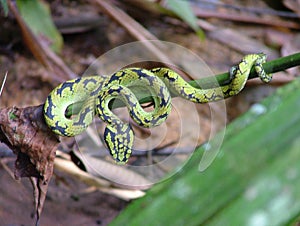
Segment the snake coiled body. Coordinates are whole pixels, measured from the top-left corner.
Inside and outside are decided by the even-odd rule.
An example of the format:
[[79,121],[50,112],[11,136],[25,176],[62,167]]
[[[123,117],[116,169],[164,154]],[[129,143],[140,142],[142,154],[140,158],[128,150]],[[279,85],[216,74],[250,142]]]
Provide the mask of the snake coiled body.
[[[125,103],[132,119],[141,126],[147,127],[151,127],[159,125],[166,120],[171,109],[171,96],[169,90],[190,101],[197,103],[205,103],[220,100],[238,94],[244,87],[253,66],[262,81],[269,82],[272,77],[264,72],[262,65],[266,60],[265,54],[251,54],[244,57],[238,65],[231,68],[230,72],[231,80],[229,84],[215,88],[203,89],[195,88],[189,84],[177,73],[167,68],[155,68],[150,70],[146,70],[141,68],[128,68],[120,70],[108,77],[93,76],[80,78],[64,82],[54,89],[47,98],[44,107],[44,111],[45,121],[53,132],[62,136],[74,136],[83,132],[92,122],[95,114],[107,124],[104,133],[104,140],[113,158],[119,163],[126,163],[131,154],[134,138],[134,134],[129,124],[124,122],[111,112],[108,104],[114,99],[119,99]],[[144,111],[135,95],[131,89],[133,87],[140,87],[149,93],[153,100],[154,104],[154,110],[150,112]],[[65,113],[67,108],[71,105],[82,101],[81,109],[78,114],[70,118],[66,117]]]

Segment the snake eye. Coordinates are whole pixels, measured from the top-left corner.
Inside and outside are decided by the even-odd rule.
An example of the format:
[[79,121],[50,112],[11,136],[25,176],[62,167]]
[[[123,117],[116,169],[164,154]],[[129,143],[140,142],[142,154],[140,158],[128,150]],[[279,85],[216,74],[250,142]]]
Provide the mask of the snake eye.
[[234,78],[236,73],[238,69],[238,67],[236,66],[232,66],[234,67],[231,67],[229,71],[230,81]]

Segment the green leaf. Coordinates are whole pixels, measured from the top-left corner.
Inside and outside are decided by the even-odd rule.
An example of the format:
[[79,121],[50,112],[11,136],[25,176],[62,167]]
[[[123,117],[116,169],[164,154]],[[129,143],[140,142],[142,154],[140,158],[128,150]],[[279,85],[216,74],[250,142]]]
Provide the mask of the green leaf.
[[264,225],[285,225],[299,217],[300,211],[299,193],[300,187],[300,154],[299,150],[300,140],[300,119],[299,115],[300,103],[300,79],[279,89],[271,96],[264,101],[255,105],[245,114],[236,120],[227,127],[223,143],[217,157],[210,167],[203,172],[199,172],[199,165],[203,152],[210,150],[204,147],[197,148],[190,159],[177,174],[168,180],[156,185],[147,192],[146,196],[133,202],[113,221],[110,225],[143,225],[146,221],[148,225]]
[[54,52],[60,52],[63,45],[63,40],[61,35],[56,28],[52,20],[50,12],[49,7],[44,1],[34,0],[17,0],[17,6],[19,10],[22,17],[26,23],[31,29],[38,38],[45,39],[50,42],[50,46]]
[[178,0],[167,0],[167,3],[170,8],[173,12],[190,26],[196,33],[201,40],[203,40],[205,39],[205,35],[202,29],[198,26],[197,22],[197,18],[194,14],[192,10],[188,1]]
[[7,0],[1,0],[0,2],[2,7],[4,11],[4,15],[7,16],[8,14],[8,7]]

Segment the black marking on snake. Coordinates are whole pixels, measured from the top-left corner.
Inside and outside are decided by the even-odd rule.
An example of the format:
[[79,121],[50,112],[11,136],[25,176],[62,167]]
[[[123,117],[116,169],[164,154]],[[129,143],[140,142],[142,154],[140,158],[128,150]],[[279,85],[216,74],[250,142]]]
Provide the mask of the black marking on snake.
[[[199,100],[199,98],[196,98],[194,94],[195,93],[189,93],[191,94],[187,94],[187,98],[189,99],[193,99],[194,98],[198,100]],[[198,101],[198,102],[199,102],[200,101]]]
[[[104,114],[99,114],[99,113],[102,112],[102,111],[99,112],[98,110],[98,115],[104,122],[110,123],[112,120],[111,116]],[[101,109],[103,110],[102,105],[105,100],[101,99],[103,98],[98,97],[99,99],[99,104],[97,105],[96,106],[97,109]]]
[[[238,72],[238,70],[240,74],[244,74],[245,72],[246,71],[242,71],[241,68],[240,64],[239,63],[236,67],[236,74],[235,72],[234,77],[235,79]],[[247,71],[247,68],[246,69]]]
[[140,125],[143,125],[142,121],[139,117],[135,112],[134,110],[130,110],[130,115],[134,120],[134,121]]
[[[111,142],[113,145],[115,142],[115,135],[107,126],[104,131],[104,139],[107,146],[107,147],[111,147],[110,146],[110,142],[107,141],[107,137],[110,135],[111,138],[109,139],[113,142]],[[111,151],[110,152],[112,155]]]
[[128,126],[125,132],[126,132],[127,136],[127,139],[129,142],[130,138],[130,133],[132,130],[131,126],[128,124]]
[[261,63],[260,62],[256,62],[254,65],[259,67],[262,68],[263,68]]
[[125,87],[122,87],[118,88],[120,94],[123,95],[124,98],[130,103],[131,103],[130,99],[130,95],[132,95],[125,92],[127,91],[123,88]]
[[61,134],[66,135],[67,135],[65,131],[66,128],[59,126],[58,122],[59,123],[60,122],[56,121],[55,126],[52,126],[51,129],[55,131],[56,130],[58,130]]
[[146,78],[148,81],[150,86],[153,86],[154,85],[154,81],[158,78],[156,76],[152,76],[148,74],[143,72],[142,70],[138,69],[133,69],[132,71],[137,73],[137,75],[141,78]]
[[48,106],[45,113],[47,116],[48,117],[53,120],[55,115],[53,115],[52,111],[52,107],[56,108],[56,107],[53,103],[51,96],[48,96],[47,98],[48,102]]
[[[263,77],[266,77],[266,74],[261,63],[258,62],[257,64],[256,62],[254,66],[257,67],[259,67],[261,75],[263,75]],[[258,73],[256,68],[256,72],[259,76],[259,71]]]
[[91,92],[90,96],[94,96],[98,95],[103,87],[101,86],[103,85],[101,85],[97,86],[97,88],[93,91]]
[[180,91],[180,95],[183,97],[188,99],[190,95],[194,95],[192,94],[187,94],[184,89],[181,89]]
[[[146,118],[144,118],[144,122],[147,124],[149,124],[153,119],[150,120]],[[143,126],[143,123],[142,123],[139,125]]]
[[247,66],[248,62],[246,61],[247,60],[243,58],[238,65],[241,63],[245,63]]
[[110,78],[108,82],[108,84],[114,81],[116,81],[120,82],[120,77],[123,77],[125,73],[123,70],[121,75],[118,75],[118,72],[114,73]]
[[[161,103],[160,106],[161,107],[169,106],[168,105],[168,104],[170,101],[170,97],[166,98],[168,99],[164,98],[160,98]],[[165,96],[164,93],[164,87],[161,86],[160,89],[158,97],[159,95],[159,97],[163,97]]]
[[168,79],[169,82],[173,82],[173,84],[176,80],[176,78],[172,77],[169,76],[169,71],[167,70],[163,75],[163,77]]
[[[113,135],[115,133],[111,133],[113,132],[107,127],[106,126],[104,133],[104,137],[107,137],[109,133],[110,134],[111,134],[114,136],[111,136],[111,140],[116,140],[114,138],[116,137]],[[108,144],[108,146],[109,146],[109,145]]]
[[152,125],[157,125],[157,123],[159,119],[160,118],[152,118],[150,122]]
[[107,122],[111,122],[112,120],[110,116],[106,115],[102,115],[102,117],[103,121]]
[[93,108],[88,107],[84,109],[84,112],[81,112],[80,115],[79,119],[76,123],[75,121],[74,124],[75,126],[80,125],[78,126],[85,125],[84,121],[86,117],[86,115],[92,112],[93,110]]
[[165,113],[161,115],[159,115],[159,118],[162,119],[167,118],[169,114],[167,111],[166,113]]
[[196,102],[200,103],[204,101],[201,101],[201,99],[195,96],[194,98],[196,101]]
[[62,83],[62,84],[60,88],[58,90],[57,88],[56,94],[62,96],[62,93],[64,89],[68,88],[71,90],[69,91],[74,91],[73,88],[74,83],[78,83],[81,79],[79,78],[74,81],[70,82],[67,82],[69,81]]
[[156,74],[160,72],[162,68],[155,68],[148,70],[150,71],[155,74]]
[[119,86],[117,87],[119,88],[110,89],[107,91],[109,95],[113,94],[115,92],[120,93],[123,89],[123,87]]
[[[87,78],[83,80],[84,87],[85,87],[89,84],[88,83],[92,82],[90,83],[96,84],[99,82],[97,81],[96,80],[92,78],[88,79]],[[98,85],[101,86],[101,84]]]
[[224,99],[224,94],[220,95],[219,95],[215,93],[213,93],[210,97],[206,95],[205,96],[208,101],[205,102],[213,101],[217,100]]

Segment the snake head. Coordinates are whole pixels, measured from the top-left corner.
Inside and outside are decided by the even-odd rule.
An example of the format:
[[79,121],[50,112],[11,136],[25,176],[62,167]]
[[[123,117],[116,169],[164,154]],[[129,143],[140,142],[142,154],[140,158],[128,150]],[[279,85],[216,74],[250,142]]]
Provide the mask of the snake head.
[[125,164],[130,156],[132,152],[133,141],[134,139],[134,134],[129,124],[121,123],[117,123],[119,124],[110,124],[105,128],[104,135],[104,139],[107,146],[114,160],[119,164]]

